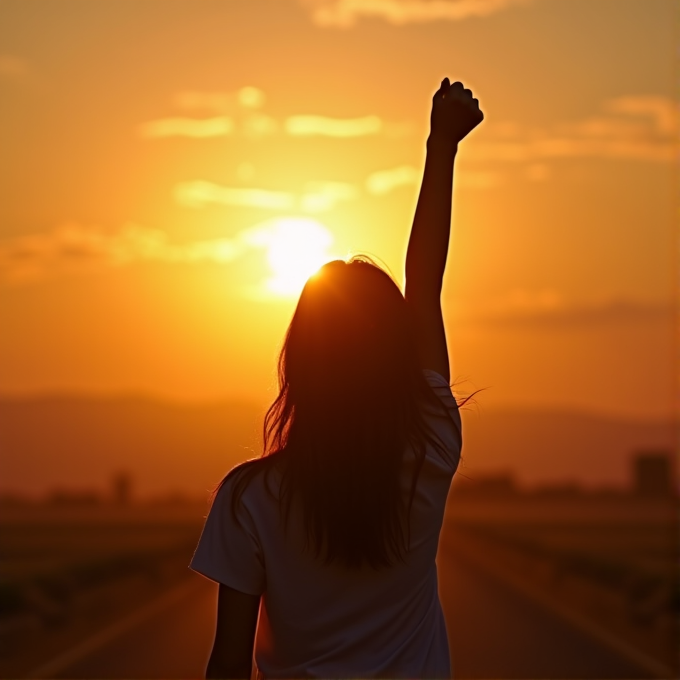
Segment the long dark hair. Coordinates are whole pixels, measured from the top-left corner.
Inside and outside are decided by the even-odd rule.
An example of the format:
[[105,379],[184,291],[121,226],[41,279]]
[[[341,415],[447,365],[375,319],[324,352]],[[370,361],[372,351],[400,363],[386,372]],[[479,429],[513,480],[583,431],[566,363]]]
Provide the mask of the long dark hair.
[[[409,515],[427,444],[440,445],[424,423],[423,407],[428,401],[443,411],[426,382],[419,363],[406,302],[395,281],[369,258],[361,256],[327,263],[306,283],[284,340],[278,363],[279,393],[265,416],[263,458],[242,464],[226,477],[236,476],[231,510],[235,513],[248,482],[265,466],[267,475],[274,466],[282,472],[279,500],[285,523],[294,502],[300,503],[308,547],[325,563],[337,562],[353,569],[366,563],[377,569],[403,559],[409,544]],[[416,458],[408,499],[403,496],[401,483],[405,450],[410,446]]]

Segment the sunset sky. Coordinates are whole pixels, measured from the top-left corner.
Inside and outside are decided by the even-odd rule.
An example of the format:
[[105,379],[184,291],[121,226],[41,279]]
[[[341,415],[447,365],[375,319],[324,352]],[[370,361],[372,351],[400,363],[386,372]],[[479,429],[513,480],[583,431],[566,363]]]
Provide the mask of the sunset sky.
[[675,41],[679,17],[672,0],[168,0],[0,0],[0,292],[1,296],[0,393],[148,394],[184,401],[236,398],[264,402],[273,397],[275,357],[305,276],[326,259],[361,252],[381,258],[399,280],[423,162],[430,99],[444,75],[464,82],[478,97],[487,121],[462,144],[456,167],[453,240],[443,300],[453,367],[462,392],[488,386],[479,400],[483,409],[501,406],[564,406],[626,416],[665,416],[671,413],[674,383],[672,319],[677,271],[677,140]]

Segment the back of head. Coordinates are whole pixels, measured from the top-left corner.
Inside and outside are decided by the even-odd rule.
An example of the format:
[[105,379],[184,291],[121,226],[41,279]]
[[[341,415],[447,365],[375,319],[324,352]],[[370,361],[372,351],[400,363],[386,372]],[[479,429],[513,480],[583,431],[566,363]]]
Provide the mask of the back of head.
[[280,392],[265,420],[265,454],[282,453],[284,477],[282,501],[286,514],[295,501],[301,504],[309,543],[316,554],[329,562],[337,561],[351,567],[367,563],[375,567],[385,566],[402,557],[407,546],[408,499],[404,499],[400,484],[406,445],[425,444],[421,408],[429,392],[421,371],[404,298],[394,281],[367,258],[330,262],[307,282],[288,330],[279,363]]
[[326,405],[360,414],[376,408],[381,396],[389,400],[396,396],[395,391],[402,392],[413,373],[419,374],[417,360],[409,326],[407,305],[397,286],[384,271],[366,259],[355,258],[348,262],[336,261],[327,264],[306,283],[290,326],[282,355],[282,376],[297,407],[317,409],[321,398]]

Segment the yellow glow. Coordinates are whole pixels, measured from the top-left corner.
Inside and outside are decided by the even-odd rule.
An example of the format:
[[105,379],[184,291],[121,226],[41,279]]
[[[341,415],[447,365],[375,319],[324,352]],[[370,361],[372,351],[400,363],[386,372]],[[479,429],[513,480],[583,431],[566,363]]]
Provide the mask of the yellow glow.
[[327,250],[334,240],[329,230],[316,220],[303,217],[281,217],[270,220],[251,231],[246,238],[251,245],[267,248],[267,261],[273,275],[266,282],[266,287],[269,292],[279,296],[294,296],[299,294],[308,278],[333,257]]

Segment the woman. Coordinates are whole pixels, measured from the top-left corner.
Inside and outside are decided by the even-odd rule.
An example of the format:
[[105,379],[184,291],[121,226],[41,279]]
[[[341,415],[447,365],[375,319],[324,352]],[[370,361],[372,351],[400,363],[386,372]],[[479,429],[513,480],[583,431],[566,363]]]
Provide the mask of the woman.
[[450,234],[453,167],[459,142],[484,119],[477,102],[462,84],[445,79],[434,97],[423,180],[407,251],[405,293],[367,258],[330,262],[307,282],[290,325],[279,361],[280,393],[266,415],[264,456],[235,468],[219,486],[191,567],[219,583],[217,631],[207,670],[208,678],[250,678],[254,651],[258,672],[266,678],[400,677],[425,678],[451,677],[446,629],[438,596],[435,558],[448,490],[459,460],[461,443],[460,416],[449,386],[449,363],[440,299]]

